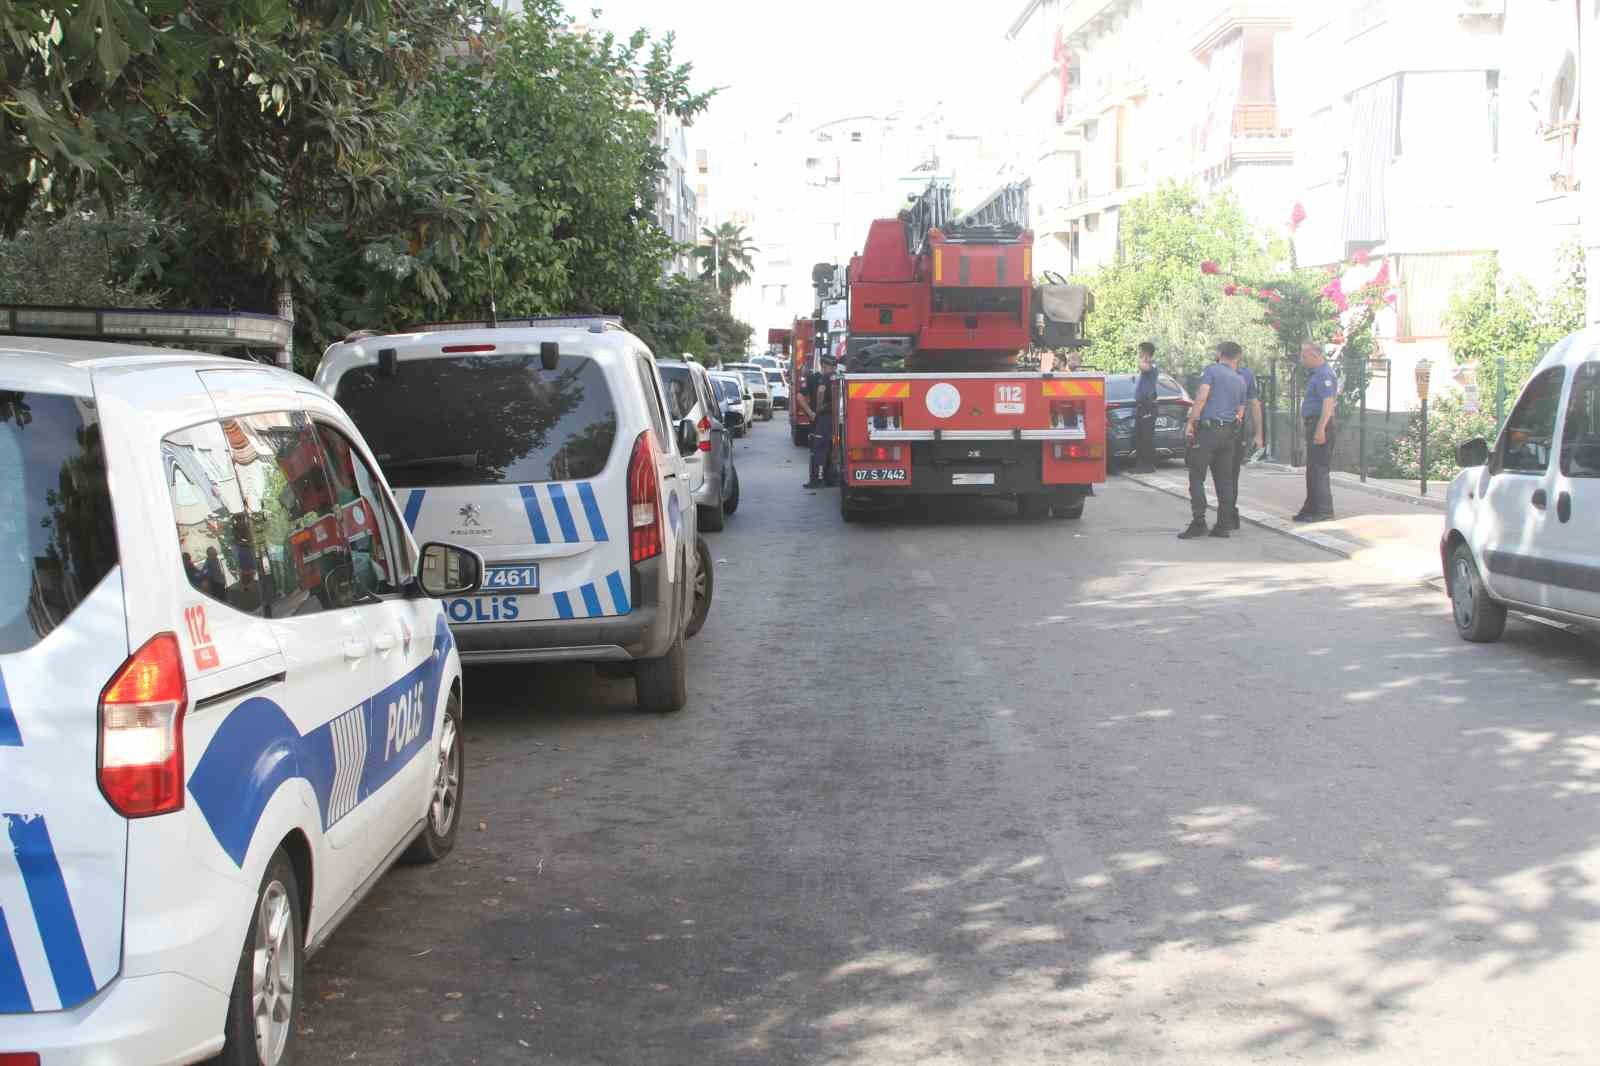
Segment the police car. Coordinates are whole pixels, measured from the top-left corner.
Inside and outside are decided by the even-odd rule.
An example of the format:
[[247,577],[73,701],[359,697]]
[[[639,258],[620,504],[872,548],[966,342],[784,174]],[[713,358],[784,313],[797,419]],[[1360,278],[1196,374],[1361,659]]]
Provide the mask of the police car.
[[699,452],[699,429],[692,419],[670,419],[657,366],[649,348],[610,317],[581,317],[440,325],[394,336],[359,335],[328,348],[314,378],[362,428],[402,505],[405,521],[420,538],[466,542],[485,556],[487,568],[481,594],[446,602],[463,662],[516,663],[559,660],[620,663],[634,675],[642,709],[675,712],[688,700],[684,641],[698,630],[710,607],[712,574],[708,549],[699,535],[687,457]]
[[396,858],[433,862],[452,849],[462,794],[461,669],[438,596],[474,592],[482,563],[473,551],[436,544],[417,549],[357,429],[327,396],[296,375],[243,361],[123,344],[0,338],[0,613],[0,885],[0,1064],[192,1063],[220,1053],[225,1063],[275,1064],[293,1057],[304,963]]

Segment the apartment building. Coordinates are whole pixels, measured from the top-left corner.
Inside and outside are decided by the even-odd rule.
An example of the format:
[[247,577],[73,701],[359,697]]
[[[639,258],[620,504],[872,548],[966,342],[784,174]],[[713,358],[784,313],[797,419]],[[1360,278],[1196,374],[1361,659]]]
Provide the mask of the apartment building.
[[1033,177],[1032,202],[1039,268],[1070,274],[1110,262],[1118,255],[1121,207],[1165,179],[1191,181],[1210,189],[1231,187],[1258,221],[1281,221],[1291,210],[1296,136],[1280,102],[1291,75],[1280,50],[1305,4],[1266,0],[1027,0],[1007,30],[1022,79],[1017,129],[1022,150],[1016,164]]
[[691,274],[697,269],[692,245],[698,240],[701,214],[695,189],[696,177],[693,170],[686,129],[681,121],[670,115],[657,115],[656,144],[662,150],[665,167],[658,184],[656,210],[657,220],[664,232],[681,246],[680,251],[663,264],[663,273],[667,275]]

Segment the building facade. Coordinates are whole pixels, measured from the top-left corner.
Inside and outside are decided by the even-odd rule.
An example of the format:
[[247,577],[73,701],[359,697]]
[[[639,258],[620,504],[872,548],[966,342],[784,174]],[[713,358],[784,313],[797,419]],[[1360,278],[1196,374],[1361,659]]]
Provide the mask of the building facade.
[[663,273],[667,275],[693,274],[697,269],[693,248],[699,237],[701,215],[695,188],[697,183],[685,128],[681,121],[670,115],[657,117],[656,142],[662,153],[665,168],[658,182],[656,209],[657,220],[663,231],[679,245],[679,250],[663,264]]

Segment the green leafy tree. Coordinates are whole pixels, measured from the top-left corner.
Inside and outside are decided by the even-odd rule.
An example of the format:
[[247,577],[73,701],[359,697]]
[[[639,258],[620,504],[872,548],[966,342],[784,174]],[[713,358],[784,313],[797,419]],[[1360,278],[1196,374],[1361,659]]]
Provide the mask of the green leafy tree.
[[[1492,440],[1496,434],[1495,416],[1491,407],[1484,406],[1476,413],[1466,411],[1462,398],[1456,393],[1447,393],[1429,402],[1428,439],[1428,476],[1431,481],[1442,483],[1452,480],[1459,470],[1455,460],[1456,445],[1476,437]],[[1407,426],[1392,442],[1388,454],[1379,464],[1378,476],[1418,480],[1421,470],[1421,411],[1412,416]]]
[[647,316],[629,323],[659,356],[671,356],[689,353],[706,362],[727,358],[742,358],[755,331],[750,326],[732,314],[728,300],[708,281],[675,275],[666,281]]
[[57,304],[137,307],[152,306],[159,302],[160,293],[141,286],[149,276],[150,264],[144,260],[148,245],[160,228],[157,219],[141,209],[127,209],[112,217],[99,212],[71,210],[57,217],[36,210],[9,240],[0,241],[0,303]]
[[702,242],[696,249],[696,255],[701,261],[701,277],[708,281],[714,281],[724,295],[730,297],[735,290],[751,281],[755,253],[759,251],[750,241],[742,225],[724,221],[714,229],[707,227],[702,229]]

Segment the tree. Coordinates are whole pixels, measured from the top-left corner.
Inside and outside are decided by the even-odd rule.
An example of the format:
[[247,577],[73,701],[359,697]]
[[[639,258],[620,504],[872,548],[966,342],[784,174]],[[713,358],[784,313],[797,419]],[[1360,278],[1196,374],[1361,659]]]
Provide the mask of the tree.
[[702,230],[703,243],[695,250],[702,263],[701,278],[715,282],[724,295],[730,297],[735,289],[749,283],[752,277],[753,256],[760,250],[750,243],[742,225],[724,222],[714,229],[707,227]]
[[151,266],[143,258],[148,245],[160,228],[157,220],[146,211],[131,207],[109,217],[100,212],[72,210],[56,217],[37,210],[9,240],[0,241],[0,303],[51,304],[77,304],[89,306],[154,306],[161,294],[141,286]]
[[666,280],[651,314],[630,324],[658,355],[669,356],[687,352],[707,362],[720,358],[742,357],[754,332],[752,327],[732,315],[728,299],[707,280],[676,276]]

